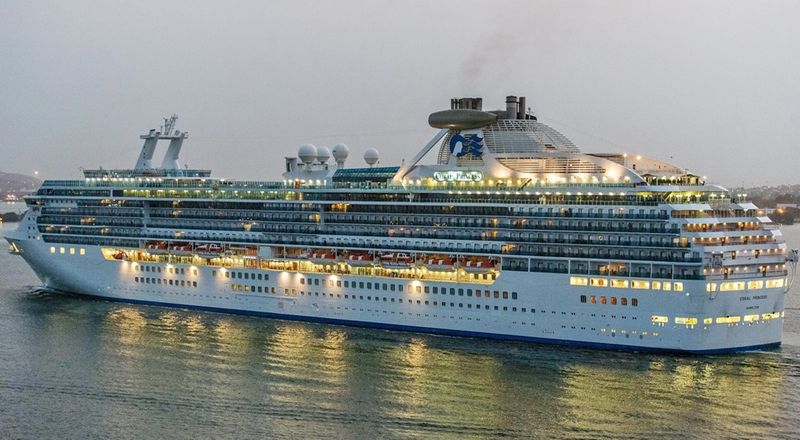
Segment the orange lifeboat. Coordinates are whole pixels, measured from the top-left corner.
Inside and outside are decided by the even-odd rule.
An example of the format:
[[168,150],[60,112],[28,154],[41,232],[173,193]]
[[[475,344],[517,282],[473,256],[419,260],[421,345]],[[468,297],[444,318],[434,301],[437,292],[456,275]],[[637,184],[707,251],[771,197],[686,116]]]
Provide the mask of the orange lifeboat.
[[146,247],[147,252],[151,254],[168,254],[168,247],[166,242],[147,242]]
[[472,273],[485,273],[490,271],[496,268],[496,262],[489,258],[471,258],[464,261],[462,265],[463,269],[467,272]]
[[193,247],[191,243],[175,243],[170,246],[170,253],[176,255],[191,255],[193,252]]
[[330,250],[318,250],[313,252],[310,258],[311,261],[318,264],[332,264],[336,262],[337,258],[335,252]]
[[456,263],[456,259],[452,257],[442,258],[444,257],[433,257],[426,260],[425,265],[428,270],[437,271],[448,271],[454,268]]
[[258,246],[236,245],[233,244],[228,246],[228,249],[231,256],[254,257],[258,255]]
[[358,267],[361,266],[369,266],[373,265],[374,261],[373,257],[369,254],[364,254],[352,253],[348,255],[346,260],[349,265]]
[[387,254],[380,255],[380,262],[382,266],[389,268],[408,268],[413,266],[415,262],[413,257],[408,254],[404,253],[391,253]]
[[224,248],[222,245],[213,243],[204,243],[198,245],[195,249],[198,255],[202,257],[209,258],[215,258],[220,256],[224,252]]

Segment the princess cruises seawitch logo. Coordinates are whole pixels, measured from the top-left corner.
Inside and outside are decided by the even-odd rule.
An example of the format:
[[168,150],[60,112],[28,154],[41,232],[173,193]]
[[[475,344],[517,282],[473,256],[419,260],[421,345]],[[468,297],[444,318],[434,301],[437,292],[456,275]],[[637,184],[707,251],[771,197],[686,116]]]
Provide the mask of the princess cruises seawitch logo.
[[482,156],[483,138],[476,134],[471,134],[463,135],[460,133],[456,133],[450,138],[449,145],[449,149],[452,155],[456,157],[462,157],[470,153],[474,158],[479,158]]

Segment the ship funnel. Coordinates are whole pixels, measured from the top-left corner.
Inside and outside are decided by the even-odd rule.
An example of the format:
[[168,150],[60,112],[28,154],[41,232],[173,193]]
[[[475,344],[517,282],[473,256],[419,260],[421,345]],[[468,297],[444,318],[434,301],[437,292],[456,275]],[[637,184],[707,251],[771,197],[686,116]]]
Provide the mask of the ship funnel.
[[482,98],[478,97],[474,98],[451,98],[451,110],[482,110]]
[[518,104],[517,97],[512,95],[506,97],[506,111],[508,119],[517,119],[518,111]]
[[524,96],[520,96],[518,102],[518,108],[517,119],[527,119],[527,114],[526,99]]

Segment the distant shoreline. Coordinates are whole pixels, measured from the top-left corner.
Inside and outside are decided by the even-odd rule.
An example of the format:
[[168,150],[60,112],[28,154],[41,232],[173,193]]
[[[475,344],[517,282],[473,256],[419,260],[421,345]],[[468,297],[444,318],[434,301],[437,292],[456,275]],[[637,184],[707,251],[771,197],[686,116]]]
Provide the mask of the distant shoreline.
[[14,212],[8,212],[6,213],[0,214],[0,218],[2,221],[2,223],[16,223],[20,221],[21,221],[23,214],[19,214]]

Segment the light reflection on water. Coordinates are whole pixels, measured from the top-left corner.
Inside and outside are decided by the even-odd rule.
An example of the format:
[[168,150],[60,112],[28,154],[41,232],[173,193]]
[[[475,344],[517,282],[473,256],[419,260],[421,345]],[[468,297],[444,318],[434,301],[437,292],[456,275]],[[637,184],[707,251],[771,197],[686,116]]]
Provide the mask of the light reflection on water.
[[[332,326],[97,301],[30,292],[35,281],[19,260],[3,253],[0,263],[3,284],[0,304],[0,433],[5,437],[92,437],[221,438],[262,437],[272,438],[545,437],[605,438],[610,437],[774,437],[799,432],[800,348],[796,343],[798,293],[790,293],[786,344],[780,350],[734,356],[696,357],[593,351]],[[800,241],[800,228],[786,230],[787,239]]]

